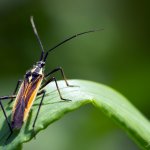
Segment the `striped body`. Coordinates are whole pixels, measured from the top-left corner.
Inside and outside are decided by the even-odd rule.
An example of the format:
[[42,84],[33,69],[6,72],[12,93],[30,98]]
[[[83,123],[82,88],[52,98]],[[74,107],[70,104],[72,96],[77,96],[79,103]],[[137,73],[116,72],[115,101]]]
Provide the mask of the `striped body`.
[[[23,82],[22,83],[17,95],[15,102],[13,106],[12,115],[12,119],[11,123],[12,129],[19,129],[21,128],[23,123],[27,118],[30,110],[36,97],[42,82],[44,75],[42,73],[42,68],[38,68],[38,72],[37,73],[37,69],[33,69],[30,71],[30,75],[26,74],[26,76]],[[35,74],[36,72],[36,76]]]

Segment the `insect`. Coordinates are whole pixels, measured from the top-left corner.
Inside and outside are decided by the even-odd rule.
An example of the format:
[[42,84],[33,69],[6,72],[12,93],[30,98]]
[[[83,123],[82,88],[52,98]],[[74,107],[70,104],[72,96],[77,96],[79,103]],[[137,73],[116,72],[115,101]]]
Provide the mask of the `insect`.
[[[46,62],[49,52],[53,51],[56,48],[68,41],[81,35],[92,32],[94,32],[97,30],[92,30],[76,34],[66,39],[50,49],[46,52],[45,52],[41,41],[34,23],[33,17],[30,18],[30,19],[33,30],[39,44],[41,51],[41,55],[39,61],[33,67],[33,68],[26,72],[26,73],[23,80],[19,80],[13,93],[13,95],[0,97],[0,105],[7,123],[10,130],[10,134],[7,139],[8,140],[13,133],[14,129],[21,129],[23,123],[27,120],[29,112],[37,95],[41,95],[41,98],[39,106],[32,126],[34,132],[35,125],[44,99],[46,91],[44,89],[45,86],[51,82],[54,81],[56,85],[57,90],[61,100],[69,101],[69,100],[62,97],[56,78],[52,76],[55,72],[59,71],[61,74],[65,82],[67,87],[71,86],[72,87],[68,82],[66,78],[65,74],[62,68],[60,67],[57,68],[49,72],[48,74],[44,75],[44,71],[43,70],[45,66]],[[6,112],[2,103],[3,100],[8,100],[6,99],[10,99],[10,103],[14,101],[12,100],[15,100],[13,105],[12,112],[11,120],[10,122],[8,118]],[[46,82],[44,82],[44,79],[46,79]]]

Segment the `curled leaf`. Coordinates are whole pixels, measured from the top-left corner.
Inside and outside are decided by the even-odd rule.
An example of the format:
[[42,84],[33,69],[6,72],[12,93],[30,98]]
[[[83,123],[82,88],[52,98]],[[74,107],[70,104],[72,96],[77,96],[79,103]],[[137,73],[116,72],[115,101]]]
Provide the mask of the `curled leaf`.
[[[75,87],[66,87],[64,81],[59,81],[58,83],[63,97],[73,101],[61,101],[60,99],[54,83],[51,83],[45,88],[47,92],[36,123],[35,128],[35,134],[44,129],[53,122],[61,117],[66,113],[74,110],[85,104],[90,103],[97,107],[99,109],[107,116],[116,122],[119,126],[123,128],[125,132],[129,134],[132,139],[143,149],[148,150],[150,149],[150,123],[127,99],[113,89],[101,84],[88,81],[78,80],[71,80],[68,82],[72,85],[75,85]],[[39,95],[35,101],[31,111],[30,111],[28,119],[24,124],[20,131],[15,131],[9,140],[7,144],[4,144],[6,139],[9,134],[9,129],[2,112],[0,108],[0,148],[1,149],[3,148],[8,150],[11,149],[22,149],[22,144],[34,138],[32,127],[37,111],[41,97]],[[5,107],[7,115],[10,117],[11,113],[12,105]]]

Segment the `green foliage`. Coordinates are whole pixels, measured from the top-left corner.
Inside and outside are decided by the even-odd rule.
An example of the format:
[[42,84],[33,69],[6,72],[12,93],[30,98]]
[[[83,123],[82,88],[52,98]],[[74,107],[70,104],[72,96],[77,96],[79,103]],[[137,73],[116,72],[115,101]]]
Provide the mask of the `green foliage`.
[[[39,115],[38,119],[36,123],[35,131],[36,135],[39,131],[44,129],[53,122],[61,117],[66,113],[74,110],[85,104],[90,103],[97,107],[99,109],[107,116],[116,122],[119,126],[123,128],[125,132],[129,134],[132,139],[143,149],[148,150],[150,149],[149,141],[150,137],[150,126],[149,122],[130,102],[124,97],[114,90],[104,85],[92,82],[79,80],[70,80],[69,82],[73,85],[78,85],[75,87],[66,87],[64,81],[60,81],[58,82],[61,88],[61,92],[64,98],[69,99],[73,101],[60,101],[56,88],[54,83],[50,84],[46,87],[47,93]],[[37,97],[35,102],[30,113],[27,122],[23,126],[20,131],[15,131],[14,133],[6,145],[4,145],[5,141],[9,134],[9,130],[1,110],[0,113],[1,122],[0,125],[0,149],[4,148],[8,149],[21,149],[23,143],[29,141],[34,138],[33,133],[32,126],[38,107],[39,102],[41,97]],[[10,118],[11,110],[11,106],[7,106],[6,111]]]

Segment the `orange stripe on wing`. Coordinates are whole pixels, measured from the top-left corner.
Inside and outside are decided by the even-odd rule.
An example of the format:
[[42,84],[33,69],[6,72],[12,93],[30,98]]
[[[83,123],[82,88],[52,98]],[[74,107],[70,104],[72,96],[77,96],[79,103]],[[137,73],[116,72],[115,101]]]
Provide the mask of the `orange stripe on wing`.
[[21,86],[18,92],[15,102],[13,106],[12,116],[12,120],[14,128],[21,128],[23,122],[27,119],[28,115],[29,112],[32,106],[33,102],[35,99],[42,82],[43,78],[43,76],[38,76],[36,79],[31,82],[27,82],[29,81],[25,79],[21,85]]
[[43,78],[42,76],[38,79],[37,80],[34,84],[36,85],[30,85],[30,89],[29,87],[26,93],[25,104],[26,102],[26,108],[25,108],[23,121],[25,121],[27,119],[28,115],[29,112],[31,108],[36,97],[42,82]]

